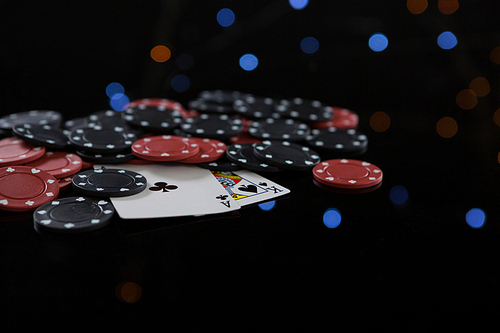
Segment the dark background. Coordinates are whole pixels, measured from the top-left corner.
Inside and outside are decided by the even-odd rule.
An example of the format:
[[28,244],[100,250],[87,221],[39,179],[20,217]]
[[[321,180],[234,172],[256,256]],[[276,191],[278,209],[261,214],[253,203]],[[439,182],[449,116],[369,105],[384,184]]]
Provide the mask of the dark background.
[[[359,129],[369,137],[369,149],[360,159],[372,162],[385,172],[382,187],[366,194],[333,193],[314,186],[310,172],[288,172],[268,177],[291,190],[291,197],[277,201],[275,209],[267,212],[255,206],[242,209],[238,218],[191,221],[170,218],[151,221],[116,221],[109,227],[97,232],[68,237],[38,234],[33,228],[31,213],[0,213],[1,275],[0,279],[4,326],[20,328],[35,323],[40,327],[65,327],[148,328],[151,323],[162,323],[161,328],[200,329],[211,327],[242,331],[294,327],[301,331],[314,331],[326,324],[331,328],[372,328],[425,329],[456,326],[478,329],[479,325],[498,324],[499,268],[499,128],[493,121],[494,112],[500,108],[500,66],[490,60],[490,52],[500,45],[499,3],[495,1],[460,1],[460,8],[450,16],[440,12],[434,0],[421,15],[410,14],[404,1],[312,1],[302,10],[295,10],[285,1],[4,1],[0,2],[1,115],[36,109],[58,110],[68,119],[109,108],[105,87],[112,82],[122,83],[129,98],[164,97],[186,104],[203,90],[227,89],[267,96],[311,98],[355,111],[360,117]],[[462,110],[455,102],[456,95],[476,77],[486,77],[492,89],[472,110]],[[437,120],[452,116],[458,124],[458,134],[446,140],[436,133]],[[125,282],[136,282],[143,294],[134,302],[126,302],[114,292]],[[369,118],[377,111],[388,113],[392,123],[384,133],[372,130]],[[488,216],[481,229],[471,228],[464,219],[470,208],[481,208]],[[335,207],[343,214],[340,226],[331,230],[321,222],[325,209]],[[390,42],[383,52],[373,52],[368,46],[368,38],[377,31],[385,34]],[[149,52],[157,44],[169,45],[173,57],[165,63],[155,63]],[[459,42],[452,50],[442,50],[435,41],[442,31],[453,31]],[[395,185],[403,185],[410,195],[406,205],[393,205],[388,194]],[[226,29],[217,24],[216,13],[226,6],[236,14],[236,23]],[[259,66],[250,73],[239,68],[238,59],[245,53],[256,54]],[[190,89],[179,94],[170,87],[171,78],[180,73],[190,78]],[[310,35],[320,42],[319,50],[311,55],[300,51],[300,41]],[[188,70],[180,70],[175,61],[178,54],[192,54],[195,64]]]

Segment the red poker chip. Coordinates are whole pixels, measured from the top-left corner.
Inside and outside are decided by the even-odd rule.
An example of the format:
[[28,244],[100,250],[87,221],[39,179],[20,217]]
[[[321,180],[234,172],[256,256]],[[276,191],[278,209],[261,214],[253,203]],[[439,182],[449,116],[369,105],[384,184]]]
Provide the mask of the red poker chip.
[[175,161],[185,159],[196,155],[201,148],[189,138],[171,135],[157,135],[159,136],[148,137],[138,140],[132,144],[132,153],[139,158],[152,161]]
[[75,175],[70,175],[68,176],[63,178],[59,178],[57,179],[59,184],[60,191],[63,191],[68,189],[72,187],[72,179],[74,176]]
[[217,160],[222,157],[225,153],[227,148],[226,144],[220,141],[215,139],[203,138],[198,138],[194,137],[189,139],[191,141],[199,146],[199,152],[195,155],[191,157],[177,161],[183,163],[202,163],[211,162]]
[[12,137],[8,137],[0,140],[0,167],[15,165],[19,165],[27,163],[35,160],[41,157],[45,154],[45,147],[38,147],[34,145],[28,143],[19,138]]
[[359,121],[359,116],[354,112],[350,110],[344,108],[336,107],[332,107],[333,115],[331,119],[325,122],[311,123],[308,125],[312,128],[318,129],[331,127],[335,127],[339,129],[350,129],[357,128]]
[[325,185],[334,187],[350,189],[357,189],[366,188],[377,185],[382,181],[383,173],[380,168],[368,162],[350,159],[333,159],[329,160],[323,161],[313,167],[313,176],[316,181]]
[[82,169],[82,160],[79,156],[75,154],[58,151],[47,151],[45,155],[38,159],[34,161],[24,164],[27,166],[33,167],[47,172],[51,174],[58,179],[63,178],[69,175],[75,174]]
[[35,209],[40,206],[57,198],[60,191],[59,182],[54,176],[42,170],[26,166],[9,166],[0,168],[0,209],[11,211],[30,211]]

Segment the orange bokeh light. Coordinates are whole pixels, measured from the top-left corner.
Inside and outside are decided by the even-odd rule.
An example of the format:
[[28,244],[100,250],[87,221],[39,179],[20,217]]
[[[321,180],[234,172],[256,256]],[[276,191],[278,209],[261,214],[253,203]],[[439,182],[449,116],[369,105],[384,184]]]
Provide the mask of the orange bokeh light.
[[490,59],[493,63],[498,64],[500,64],[500,46],[495,48],[490,52]]
[[118,285],[116,289],[116,295],[118,299],[124,302],[130,303],[134,303],[136,302],[141,298],[142,294],[142,290],[140,286],[136,283],[134,282],[123,282]]
[[436,126],[436,130],[439,135],[444,138],[450,138],[454,136],[457,132],[458,130],[458,126],[456,122],[453,118],[449,117],[443,117],[437,122]]
[[374,131],[379,132],[383,132],[387,130],[390,126],[390,118],[388,114],[384,112],[380,111],[379,112],[375,112],[370,118],[370,125]]
[[407,7],[409,11],[413,14],[419,14],[426,10],[426,9],[428,6],[428,1],[426,0],[407,0]]
[[474,108],[477,104],[477,98],[475,94],[472,90],[468,89],[464,89],[457,94],[456,98],[456,102],[459,107],[463,109],[468,110]]
[[483,77],[478,77],[471,81],[469,85],[469,89],[473,91],[476,96],[481,97],[486,96],[490,91],[490,85],[487,79]]
[[500,126],[500,108],[498,109],[494,112],[493,119],[496,125]]
[[451,14],[455,12],[459,7],[459,3],[458,0],[439,0],[438,3],[438,9],[444,14]]
[[171,56],[171,52],[169,48],[163,45],[157,45],[152,49],[150,53],[153,60],[157,62],[166,62]]

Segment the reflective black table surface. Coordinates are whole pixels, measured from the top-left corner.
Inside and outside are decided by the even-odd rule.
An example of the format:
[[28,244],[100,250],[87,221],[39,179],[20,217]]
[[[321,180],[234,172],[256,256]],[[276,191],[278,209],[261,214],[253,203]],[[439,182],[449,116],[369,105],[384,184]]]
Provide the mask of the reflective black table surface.
[[[314,99],[358,113],[358,130],[368,135],[368,150],[353,158],[369,161],[384,170],[382,185],[365,193],[334,190],[314,183],[311,171],[290,171],[261,175],[291,190],[290,195],[277,200],[271,210],[257,205],[241,208],[235,215],[225,216],[123,220],[116,215],[109,226],[93,232],[71,235],[39,233],[34,229],[32,213],[0,212],[2,325],[9,328],[38,327],[64,328],[91,327],[146,329],[161,324],[161,329],[251,331],[290,329],[305,331],[389,328],[403,331],[458,327],[471,329],[497,323],[500,293],[499,266],[500,110],[500,27],[498,23],[499,4],[495,2],[449,1],[352,1],[324,2],[306,1],[196,2],[192,1],[110,2],[89,4],[1,2],[2,115],[29,110],[59,110],[67,120],[112,107],[105,88],[112,82],[120,82],[130,100],[151,97],[174,99],[185,106],[203,90],[235,90],[261,96]],[[167,46],[171,57],[163,62],[153,61],[151,50],[158,45]],[[254,69],[244,69],[238,60],[245,54],[253,54],[259,62]],[[337,212],[334,225],[324,216],[332,208]],[[230,26],[231,18],[218,11],[228,7],[236,18]]]

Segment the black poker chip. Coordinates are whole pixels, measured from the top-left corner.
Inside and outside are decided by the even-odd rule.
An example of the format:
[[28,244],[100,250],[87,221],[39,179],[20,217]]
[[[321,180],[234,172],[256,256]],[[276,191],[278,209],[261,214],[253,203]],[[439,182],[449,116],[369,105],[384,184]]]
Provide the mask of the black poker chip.
[[106,164],[120,163],[124,162],[129,161],[135,158],[135,156],[132,152],[131,149],[127,149],[127,150],[114,153],[96,153],[80,150],[75,150],[76,153],[83,161],[90,162]]
[[334,127],[330,127],[325,129],[312,129],[310,135],[306,138],[306,142],[313,147],[317,148],[319,150],[326,150],[335,152],[350,153],[355,153],[364,151],[367,147],[368,143],[368,139],[366,135],[355,129],[338,129]]
[[96,125],[96,126],[89,128],[77,128],[71,131],[69,135],[69,140],[75,148],[82,150],[99,153],[111,153],[125,150],[131,147],[132,143],[136,141],[137,137],[135,133],[130,131],[126,128],[118,126],[111,128],[105,128]]
[[67,136],[62,129],[48,125],[38,125],[26,123],[22,124],[16,125],[12,127],[12,134],[32,144],[49,148],[55,150],[65,149],[70,146],[70,143]]
[[272,118],[268,118],[261,121],[255,121],[248,127],[248,131],[251,136],[264,140],[265,139],[276,140],[299,141],[303,140],[310,134],[310,129],[308,125],[302,122],[289,118],[280,118],[276,119]]
[[228,103],[219,103],[215,101],[205,100],[201,98],[197,98],[199,99],[192,100],[188,102],[188,108],[201,112],[206,113],[221,113],[228,114],[235,113],[233,105]]
[[273,98],[249,95],[248,95],[243,98],[240,98],[234,101],[233,106],[234,109],[237,113],[249,118],[254,119],[279,118],[282,116],[276,111],[275,106],[276,102]]
[[73,177],[72,184],[73,188],[84,195],[99,197],[122,197],[137,194],[145,190],[147,186],[147,179],[141,174],[133,171],[122,169],[114,169],[100,168],[98,169],[86,170],[78,173]]
[[214,102],[218,104],[223,104],[232,105],[235,100],[238,99],[243,98],[249,94],[236,90],[224,90],[218,89],[216,90],[207,90],[201,91],[198,95],[198,100],[203,100],[207,102]]
[[299,98],[294,98],[290,100],[284,99],[280,100],[276,105],[276,111],[284,117],[292,118],[307,122],[315,123],[316,122],[324,122],[330,120],[333,116],[333,111],[332,107],[323,105],[323,103],[317,100],[311,100]]
[[243,143],[239,144],[234,144],[227,147],[226,151],[226,155],[229,160],[242,167],[249,170],[253,171],[262,172],[277,172],[281,171],[281,169],[266,162],[264,162],[257,158],[254,153],[254,146],[257,144],[247,143]]
[[179,127],[185,132],[194,136],[201,137],[224,140],[236,135],[243,131],[244,127],[243,123],[241,119],[231,117],[226,114],[215,114],[203,113],[199,117],[187,118]]
[[199,167],[213,171],[235,171],[243,169],[243,167],[236,163],[228,159],[226,155],[221,156],[223,157],[211,162],[199,163],[195,165],[199,166]]
[[177,128],[183,120],[182,106],[178,103],[173,102],[169,105],[164,103],[156,105],[141,104],[124,110],[121,114],[123,118],[129,125],[140,129],[146,132],[161,133],[171,133],[173,129]]
[[28,124],[45,125],[51,125],[55,127],[60,127],[62,120],[62,115],[60,112],[51,110],[32,110],[23,112],[9,114],[0,118],[0,129],[11,133],[12,128],[13,126],[28,123]]
[[111,202],[107,200],[82,196],[71,196],[73,197],[59,198],[47,203],[37,208],[33,214],[34,225],[36,230],[66,234],[71,233],[82,233],[97,230],[109,225],[114,214],[115,210]]
[[280,168],[282,169],[297,170],[297,171],[304,170],[309,170],[321,161],[320,155],[308,147],[295,143],[287,141],[265,140],[254,145],[254,155],[260,160]]
[[102,110],[93,113],[83,118],[83,123],[85,127],[90,127],[99,126],[107,128],[108,127],[114,127],[118,126],[125,127],[129,124],[123,119],[121,111],[109,110]]

